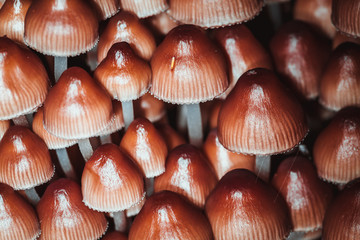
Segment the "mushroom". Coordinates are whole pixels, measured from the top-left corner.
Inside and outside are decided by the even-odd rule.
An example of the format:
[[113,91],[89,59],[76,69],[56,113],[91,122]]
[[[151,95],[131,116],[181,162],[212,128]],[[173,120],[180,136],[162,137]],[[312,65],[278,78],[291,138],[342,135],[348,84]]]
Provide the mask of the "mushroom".
[[121,0],[121,6],[124,10],[129,11],[134,13],[140,18],[145,18],[158,14],[165,11],[168,7],[168,5],[167,0]]

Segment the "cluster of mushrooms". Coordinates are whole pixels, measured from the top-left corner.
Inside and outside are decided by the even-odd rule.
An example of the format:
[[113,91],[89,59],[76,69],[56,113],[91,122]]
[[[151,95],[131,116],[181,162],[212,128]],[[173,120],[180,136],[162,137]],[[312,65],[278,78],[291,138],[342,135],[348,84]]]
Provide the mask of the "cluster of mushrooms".
[[196,240],[219,239],[326,239],[357,240],[360,236],[360,0],[114,0],[0,0],[0,240],[44,239],[191,239]]

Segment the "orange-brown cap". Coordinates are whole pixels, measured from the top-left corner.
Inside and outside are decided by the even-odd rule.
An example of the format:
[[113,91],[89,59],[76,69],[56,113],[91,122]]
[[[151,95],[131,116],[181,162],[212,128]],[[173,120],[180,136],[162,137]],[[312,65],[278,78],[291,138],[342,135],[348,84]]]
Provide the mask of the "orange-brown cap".
[[281,74],[284,79],[290,85],[302,96],[307,99],[313,99],[317,97],[319,92],[319,83],[322,72],[330,53],[331,48],[327,40],[317,33],[311,26],[304,22],[298,21],[291,21],[282,26],[272,39],[270,45],[271,52],[274,59],[277,71]]
[[337,29],[349,35],[356,37],[360,37],[360,18],[359,20],[360,12],[360,0],[333,0],[332,5],[332,12],[331,19],[332,17],[332,22]]
[[120,130],[125,126],[122,109],[122,103],[116,100],[113,100],[112,103],[113,111],[114,113],[111,122],[99,135],[104,135],[111,134]]
[[336,30],[331,21],[331,16],[332,0],[296,0],[294,8],[294,18],[300,20],[307,22],[318,28],[320,30],[330,38],[334,37]]
[[129,12],[125,11],[121,11],[113,17],[110,20],[100,38],[98,46],[98,62],[100,62],[106,57],[109,50],[114,43],[120,42],[124,41],[130,44],[130,45],[137,55],[149,61],[156,47],[155,39],[152,34],[140,21],[137,16]]
[[37,51],[47,55],[60,56],[75,56],[88,51],[95,45],[98,40],[98,22],[95,11],[90,6],[88,2],[84,0],[36,0],[38,1],[33,1],[25,17],[25,32],[24,39],[26,44]]
[[219,180],[228,172],[234,169],[241,168],[247,169],[253,172],[255,171],[255,156],[250,155],[246,155],[239,153],[234,153],[226,149],[219,141],[217,134],[217,129],[213,129],[209,134],[203,146],[204,153],[205,153],[217,176]]
[[221,0],[217,1],[207,0],[202,0],[198,1],[192,0],[169,0],[169,9],[167,13],[180,22],[187,24],[194,24],[206,28],[211,28],[224,26],[251,20],[260,12],[263,6],[263,0]]
[[336,197],[329,207],[325,215],[323,226],[323,232],[322,239],[326,240],[339,239],[346,239],[353,240],[360,239],[360,197],[360,179],[358,179],[346,185],[342,192]]
[[14,118],[35,111],[37,107],[41,105],[45,99],[48,92],[49,82],[47,73],[40,59],[32,52],[28,49],[17,44],[11,40],[5,37],[0,37],[0,118],[1,120]]
[[159,124],[158,126],[157,124],[157,129],[162,136],[165,141],[168,148],[168,151],[170,151],[176,147],[178,146],[186,143],[185,139],[176,131],[168,124]]
[[181,24],[180,23],[171,18],[169,15],[164,12],[159,14],[158,14],[150,18],[148,18],[148,22],[155,30],[157,32],[163,35],[165,35],[169,32],[174,28]]
[[331,182],[344,184],[356,178],[360,177],[360,108],[356,107],[348,107],[338,112],[329,125],[320,133],[315,142],[313,152],[314,161],[317,168],[318,174],[321,178]]
[[169,191],[161,191],[163,192],[153,194],[145,203],[143,208],[135,219],[130,229],[129,236],[129,240],[148,239],[172,239],[203,240],[208,240],[213,239],[213,235],[211,231],[211,227],[208,220],[201,211],[177,194]]
[[150,86],[151,76],[151,70],[149,64],[135,54],[128,43],[124,42],[120,42],[113,45],[108,52],[107,56],[100,64],[94,72],[94,78],[103,85],[113,98],[120,101],[131,101],[137,99],[146,93]]
[[134,106],[135,116],[137,117],[141,117],[146,118],[150,121],[152,122],[156,122],[158,121],[166,115],[166,106],[164,102],[156,98],[149,93],[144,94],[144,95],[134,102]]
[[50,155],[46,145],[41,138],[36,135],[27,128],[20,126],[11,126],[6,132],[0,142],[0,154],[1,158],[0,165],[0,181],[9,185],[16,190],[28,189],[42,184],[50,180],[54,174],[54,167],[50,157]]
[[211,107],[209,116],[208,121],[209,128],[212,129],[217,128],[218,118],[218,117],[221,107],[223,100],[214,100],[216,101],[212,101],[212,105]]
[[113,113],[111,100],[109,96],[90,76],[86,71],[78,67],[73,67],[68,69],[63,73],[54,87],[50,91],[44,104],[44,125],[46,130],[50,133],[56,136],[67,139],[80,139],[95,136],[103,130],[110,123]]
[[350,42],[346,42],[336,48],[331,55],[327,63],[321,78],[320,85],[320,96],[319,100],[321,104],[330,109],[337,111],[344,107],[354,105],[360,105],[360,45]]
[[140,211],[144,205],[146,201],[146,197],[143,197],[141,201],[131,207],[127,209],[126,210],[126,217],[129,218],[137,215]]
[[10,120],[0,120],[0,141],[7,130],[10,126]]
[[96,10],[100,18],[100,19],[104,20],[109,18],[116,14],[120,9],[120,1],[118,0],[90,0],[92,1]]
[[32,126],[33,131],[45,142],[49,150],[50,149],[59,149],[69,147],[77,143],[77,141],[75,140],[68,140],[59,138],[47,132],[48,131],[44,128],[43,119],[43,108],[41,107],[34,116]]
[[6,0],[0,0],[0,9],[2,7],[5,1]]
[[164,11],[168,8],[167,0],[121,0],[121,4],[122,8],[126,10],[134,13],[140,18],[144,18],[158,14]]
[[31,205],[28,203],[8,185],[0,183],[0,213],[1,211],[0,220],[0,239],[8,240],[21,239],[36,239],[40,234],[40,225],[35,212]]
[[215,39],[219,44],[226,55],[229,71],[229,78],[230,82],[229,87],[222,96],[222,98],[225,98],[233,88],[241,75],[247,71],[251,69],[258,68],[263,68],[272,69],[272,61],[269,55],[257,39],[253,35],[249,29],[244,25],[244,24],[240,24],[234,26],[216,29],[213,33]]
[[360,44],[360,38],[354,38],[345,34],[341,32],[336,32],[335,37],[334,35],[333,41],[332,48],[335,49],[340,45],[345,42],[353,42],[357,44]]
[[6,36],[11,39],[20,43],[24,44],[24,26],[25,16],[27,11],[31,4],[32,0],[7,0],[1,8],[0,11],[0,23],[1,21],[0,30],[0,36]]
[[227,69],[225,57],[217,46],[206,36],[205,31],[198,27],[191,25],[180,25],[169,32],[163,41],[156,50],[151,60],[152,74],[153,72],[151,92],[154,96],[166,102],[178,104],[186,104],[203,102],[211,100],[225,91],[228,86]]
[[104,240],[126,240],[128,239],[126,235],[123,233],[116,231],[108,233],[101,239]]
[[119,147],[114,144],[106,144],[97,148],[91,158],[86,162],[81,181],[82,185],[83,202],[90,208],[102,212],[113,212],[122,211],[136,204],[145,196],[143,176],[140,171],[131,159],[122,152]]
[[42,234],[40,239],[52,239],[57,240],[64,239],[99,239],[105,232],[107,228],[107,222],[103,213],[94,211],[86,207],[82,201],[82,198],[80,186],[74,181],[67,179],[59,179],[49,185],[37,206],[37,211],[40,221]]
[[315,167],[308,159],[300,156],[290,157],[281,162],[273,178],[272,183],[275,188],[282,194],[288,205],[291,214],[294,231],[310,232],[311,231],[322,228],[322,224],[326,209],[332,200],[333,194],[332,187],[318,178]]
[[159,192],[163,190],[167,190],[179,193],[189,199],[194,204],[202,208],[204,207],[206,198],[217,183],[217,179],[206,158],[199,149],[189,144],[185,144],[177,147],[169,153],[166,163],[166,171],[161,175],[155,178],[154,187],[155,192]]
[[157,176],[161,174],[165,171],[165,164],[166,158],[168,153],[166,144],[164,140],[160,134],[149,120],[142,118],[136,119],[130,124],[121,141],[120,146],[139,166],[146,178],[149,178]]
[[229,172],[223,177],[207,199],[205,210],[211,224],[215,239],[284,239],[289,234],[292,227],[291,220],[285,201],[272,187],[261,180],[253,173],[244,169],[237,169]]
[[265,155],[278,153],[287,151],[293,148],[304,138],[307,133],[308,129],[304,113],[301,106],[296,99],[293,94],[284,87],[272,71],[265,69],[255,69],[249,71],[242,75],[232,91],[223,103],[219,114],[218,125],[218,135],[220,143],[226,148],[232,151],[247,154]]

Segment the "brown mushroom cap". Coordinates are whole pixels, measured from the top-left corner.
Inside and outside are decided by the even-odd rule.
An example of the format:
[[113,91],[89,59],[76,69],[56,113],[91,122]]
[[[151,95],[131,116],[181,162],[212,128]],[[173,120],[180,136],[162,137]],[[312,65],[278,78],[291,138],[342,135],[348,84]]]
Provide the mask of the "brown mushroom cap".
[[7,130],[10,126],[10,121],[8,120],[0,120],[0,141]]
[[35,54],[25,47],[22,47],[6,37],[0,37],[0,116],[0,120],[4,120],[13,118],[36,111],[36,110],[44,101],[48,92],[49,82],[47,73],[41,61]]
[[203,102],[211,100],[225,91],[228,86],[227,70],[225,58],[218,47],[206,36],[205,31],[198,27],[191,25],[180,25],[169,32],[163,41],[156,50],[151,60],[152,75],[152,82],[151,93],[156,97],[166,102],[178,104],[186,104]]
[[149,93],[146,93],[137,100],[134,103],[134,108],[135,116],[137,117],[141,117],[146,118],[150,121],[152,122],[156,122],[160,120],[165,116],[166,116],[166,106],[164,102],[156,98]]
[[73,67],[68,69],[63,73],[54,87],[50,91],[44,104],[44,125],[46,130],[53,135],[66,139],[81,139],[95,136],[105,129],[110,123],[113,113],[111,100],[109,96],[89,75],[86,71],[78,67]]
[[98,21],[95,13],[86,0],[38,0],[37,1],[33,1],[25,17],[25,32],[24,39],[26,44],[37,51],[47,55],[58,56],[74,56],[89,51],[96,43],[98,39]]
[[177,194],[169,191],[164,191],[162,192],[153,194],[145,203],[145,205],[135,219],[129,233],[129,240],[148,239],[176,239],[199,240],[208,240],[213,239],[210,225],[207,219],[201,211]]
[[209,196],[206,203],[205,210],[211,224],[215,239],[283,239],[289,234],[292,227],[291,220],[286,204],[283,198],[270,186],[257,177],[254,173],[244,169],[237,169],[229,172],[222,178]]
[[113,232],[108,233],[101,239],[104,240],[126,240],[128,239],[126,235],[120,232],[115,231]]
[[91,0],[95,6],[95,7],[97,11],[98,15],[100,15],[100,19],[104,20],[109,18],[116,14],[120,9],[120,1],[118,0]]
[[48,149],[46,145],[41,138],[36,135],[27,128],[20,126],[11,126],[6,132],[0,142],[0,154],[1,158],[0,165],[0,181],[9,185],[16,190],[28,189],[42,184],[50,180],[54,174],[55,169],[50,157]]
[[122,8],[126,10],[134,13],[140,18],[144,18],[152,16],[160,13],[164,11],[168,8],[168,5],[167,0],[121,0],[121,4]]
[[287,91],[272,71],[265,69],[255,69],[249,71],[242,75],[232,91],[223,103],[219,114],[218,125],[218,135],[220,143],[229,150],[240,153],[262,155],[273,154],[287,151],[293,148],[304,138],[307,133],[308,129],[304,113],[301,106],[291,92]]
[[175,130],[168,124],[159,124],[155,127],[157,127],[157,129],[165,141],[166,144],[169,152],[173,149],[178,146],[186,143],[185,139]]
[[332,22],[336,28],[342,32],[343,32],[354,37],[360,37],[360,0],[333,0],[332,5]]
[[353,42],[360,45],[360,38],[354,38],[345,34],[341,32],[336,32],[336,33],[333,39],[332,49],[335,49],[340,45],[345,42]]
[[117,101],[118,100],[113,100],[112,103],[113,111],[114,113],[111,122],[99,135],[105,135],[114,133],[122,129],[125,125],[123,117],[122,106],[121,102]]

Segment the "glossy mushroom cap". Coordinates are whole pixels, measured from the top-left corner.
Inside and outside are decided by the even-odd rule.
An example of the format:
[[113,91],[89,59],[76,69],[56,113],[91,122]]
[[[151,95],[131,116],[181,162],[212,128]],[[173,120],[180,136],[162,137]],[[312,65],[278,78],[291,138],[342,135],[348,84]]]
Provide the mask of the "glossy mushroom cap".
[[294,18],[311,24],[316,27],[320,30],[330,38],[334,37],[336,30],[331,21],[332,0],[296,0],[294,8]]
[[91,210],[83,204],[80,186],[74,181],[67,179],[58,179],[48,186],[37,206],[37,211],[40,221],[42,234],[40,239],[65,239],[99,239],[104,234],[107,229],[107,222],[104,215],[102,213]]
[[114,133],[122,129],[125,125],[123,117],[122,106],[121,102],[117,101],[118,100],[113,100],[112,103],[113,111],[114,113],[111,122],[99,135],[105,135]]
[[335,37],[334,35],[333,41],[332,48],[335,49],[340,45],[345,42],[352,42],[357,44],[360,45],[360,38],[355,38],[348,36],[345,34],[341,32],[336,32]]
[[272,71],[265,69],[255,69],[249,71],[242,75],[232,91],[223,103],[219,114],[218,125],[218,135],[220,143],[226,148],[232,151],[247,154],[265,155],[283,152],[290,150],[296,146],[305,136],[308,130],[304,113],[301,106],[290,91],[287,91]]
[[247,71],[251,69],[258,68],[263,68],[272,69],[272,61],[269,55],[257,39],[253,35],[249,29],[245,25],[242,24],[238,25],[216,29],[214,32],[214,38],[219,44],[226,55],[229,71],[229,76],[230,82],[229,87],[221,97],[224,98],[228,95],[235,85],[241,75]]
[[191,25],[180,25],[169,32],[163,41],[156,50],[151,60],[152,75],[152,82],[151,93],[156,97],[166,102],[178,104],[186,104],[203,102],[211,100],[225,91],[228,86],[227,70],[225,58],[218,47],[206,36],[205,31],[198,27]]
[[0,120],[0,141],[7,130],[10,126],[10,121],[8,120]]
[[28,49],[17,44],[6,37],[0,37],[0,116],[0,120],[4,120],[14,118],[35,111],[37,107],[41,105],[44,101],[48,92],[49,82],[47,73],[40,59],[32,52]]
[[150,60],[156,47],[155,39],[152,34],[140,21],[137,16],[132,13],[126,11],[122,11],[111,18],[106,27],[100,38],[98,45],[98,53],[97,57],[99,64],[107,55],[109,50],[115,43],[124,41],[130,44],[130,45],[137,55],[146,60]]
[[185,139],[175,130],[168,124],[159,124],[158,126],[157,124],[157,129],[165,141],[166,144],[169,152],[173,149],[178,146],[186,143]]
[[173,28],[174,28],[181,24],[180,23],[170,17],[167,13],[163,12],[163,13],[158,14],[149,18],[148,21],[154,29],[162,35],[165,35],[170,32]]
[[103,212],[113,212],[122,211],[136,204],[145,196],[143,176],[140,171],[131,159],[122,152],[121,152],[119,147],[114,144],[106,144],[97,148],[91,158],[86,162],[81,181],[82,185],[83,201],[85,205],[92,209]]
[[25,17],[25,31],[24,40],[27,45],[39,52],[47,55],[68,57],[69,56],[75,56],[88,51],[95,45],[98,40],[98,21],[95,13],[91,8],[88,2],[84,0],[38,0],[33,1]]
[[35,212],[31,205],[25,201],[22,197],[6,184],[0,183],[0,239],[6,240],[21,239],[36,239],[40,234],[40,225]]
[[128,43],[124,42],[115,43],[110,49],[106,57],[97,68],[94,73],[94,78],[99,82],[100,82],[113,98],[119,101],[131,101],[137,99],[146,93],[150,86],[151,76],[151,72],[150,65],[135,54]]
[[20,126],[11,126],[6,132],[0,142],[0,154],[1,158],[0,165],[0,181],[9,185],[16,190],[28,189],[42,184],[50,180],[54,174],[54,167],[50,157],[50,155],[46,145],[41,138],[36,135],[27,128]]
[[277,70],[288,84],[302,96],[307,99],[313,99],[317,97],[319,93],[319,85],[321,74],[328,58],[331,48],[329,42],[315,31],[310,25],[300,21],[291,21],[282,26],[272,39],[270,45],[270,49],[274,59]]
[[360,0],[333,0],[332,7],[332,22],[336,28],[342,32],[343,32],[354,37],[360,37],[360,18],[359,20],[360,12]]
[[155,179],[154,186],[155,193],[164,190],[169,190],[180,194],[188,198],[195,205],[202,208],[204,207],[206,198],[217,183],[217,179],[206,158],[199,149],[189,144],[185,144],[177,147],[169,153],[166,163],[166,171]]
[[126,10],[134,13],[140,18],[144,18],[152,16],[160,13],[164,11],[168,8],[167,0],[121,0],[121,4],[122,8]]
[[356,105],[360,105],[360,45],[354,43],[346,42],[337,47],[333,52],[330,57],[323,72],[320,84],[320,96],[319,100],[321,104],[330,109],[337,111],[347,106]]
[[344,184],[356,178],[360,177],[360,108],[356,107],[349,107],[338,112],[331,122],[320,134],[317,138],[314,145],[313,153],[315,165],[316,165],[319,177],[331,182]]
[[346,185],[344,189],[340,193],[331,204],[328,209],[325,216],[323,226],[323,232],[322,239],[326,240],[339,239],[344,239],[355,240],[360,238],[360,220],[359,216],[360,214],[360,179],[357,179],[352,182]]
[[144,95],[134,102],[134,108],[135,116],[137,117],[141,117],[146,118],[150,121],[152,122],[156,122],[163,118],[166,114],[166,106],[164,102],[156,98],[149,93],[144,94]]
[[167,147],[165,141],[150,121],[146,119],[142,118],[138,118],[133,121],[129,126],[122,139],[120,144],[120,148],[132,158],[139,166],[146,178],[149,178],[157,176],[161,174],[165,171],[165,164],[167,153]]
[[247,169],[253,172],[255,171],[255,156],[250,155],[246,155],[239,153],[234,153],[226,149],[219,141],[217,134],[217,129],[213,129],[209,134],[203,146],[204,151],[219,180],[228,172],[234,169],[241,168]]
[[57,149],[66,148],[71,146],[77,143],[77,141],[75,140],[68,140],[59,138],[47,132],[48,131],[44,128],[43,119],[43,108],[41,107],[34,116],[32,126],[33,131],[45,142],[49,150],[50,149]]
[[213,239],[210,225],[204,214],[197,208],[177,194],[169,191],[162,191],[164,192],[157,193],[151,196],[145,203],[143,208],[135,219],[129,233],[129,240],[147,239],[151,239],[155,240],[160,239],[172,239],[203,240],[208,240]]
[[113,232],[108,233],[101,239],[104,240],[126,240],[128,239],[126,235],[120,232],[115,231]]
[[95,136],[103,130],[110,123],[113,113],[111,100],[109,96],[90,76],[86,71],[78,67],[73,67],[68,69],[63,73],[54,87],[50,91],[44,104],[44,125],[46,130],[53,135],[66,139],[80,139]]
[[226,174],[219,182],[208,198],[206,204],[205,210],[211,224],[215,239],[284,239],[289,234],[292,227],[291,220],[285,201],[273,188],[264,182],[253,173],[244,169],[236,169]]
[[104,20],[109,18],[116,14],[120,9],[120,1],[118,0],[92,0],[93,4],[94,4],[100,19]]
[[325,213],[328,206],[332,200],[333,194],[331,186],[323,182],[318,178],[315,167],[307,158],[296,156],[298,157],[290,157],[283,161],[278,168],[273,178],[272,183],[275,188],[282,194],[288,205],[291,214],[294,231],[310,232],[322,228],[322,224]]
[[20,43],[24,44],[24,26],[25,16],[30,5],[33,0],[7,0],[1,8],[0,11],[0,36],[6,36],[11,39]]
[[224,26],[251,20],[260,12],[263,6],[263,0],[218,0],[220,1],[202,0],[198,1],[192,0],[169,0],[169,8],[167,13],[175,19],[185,24],[191,24],[198,25],[205,28],[211,28]]

